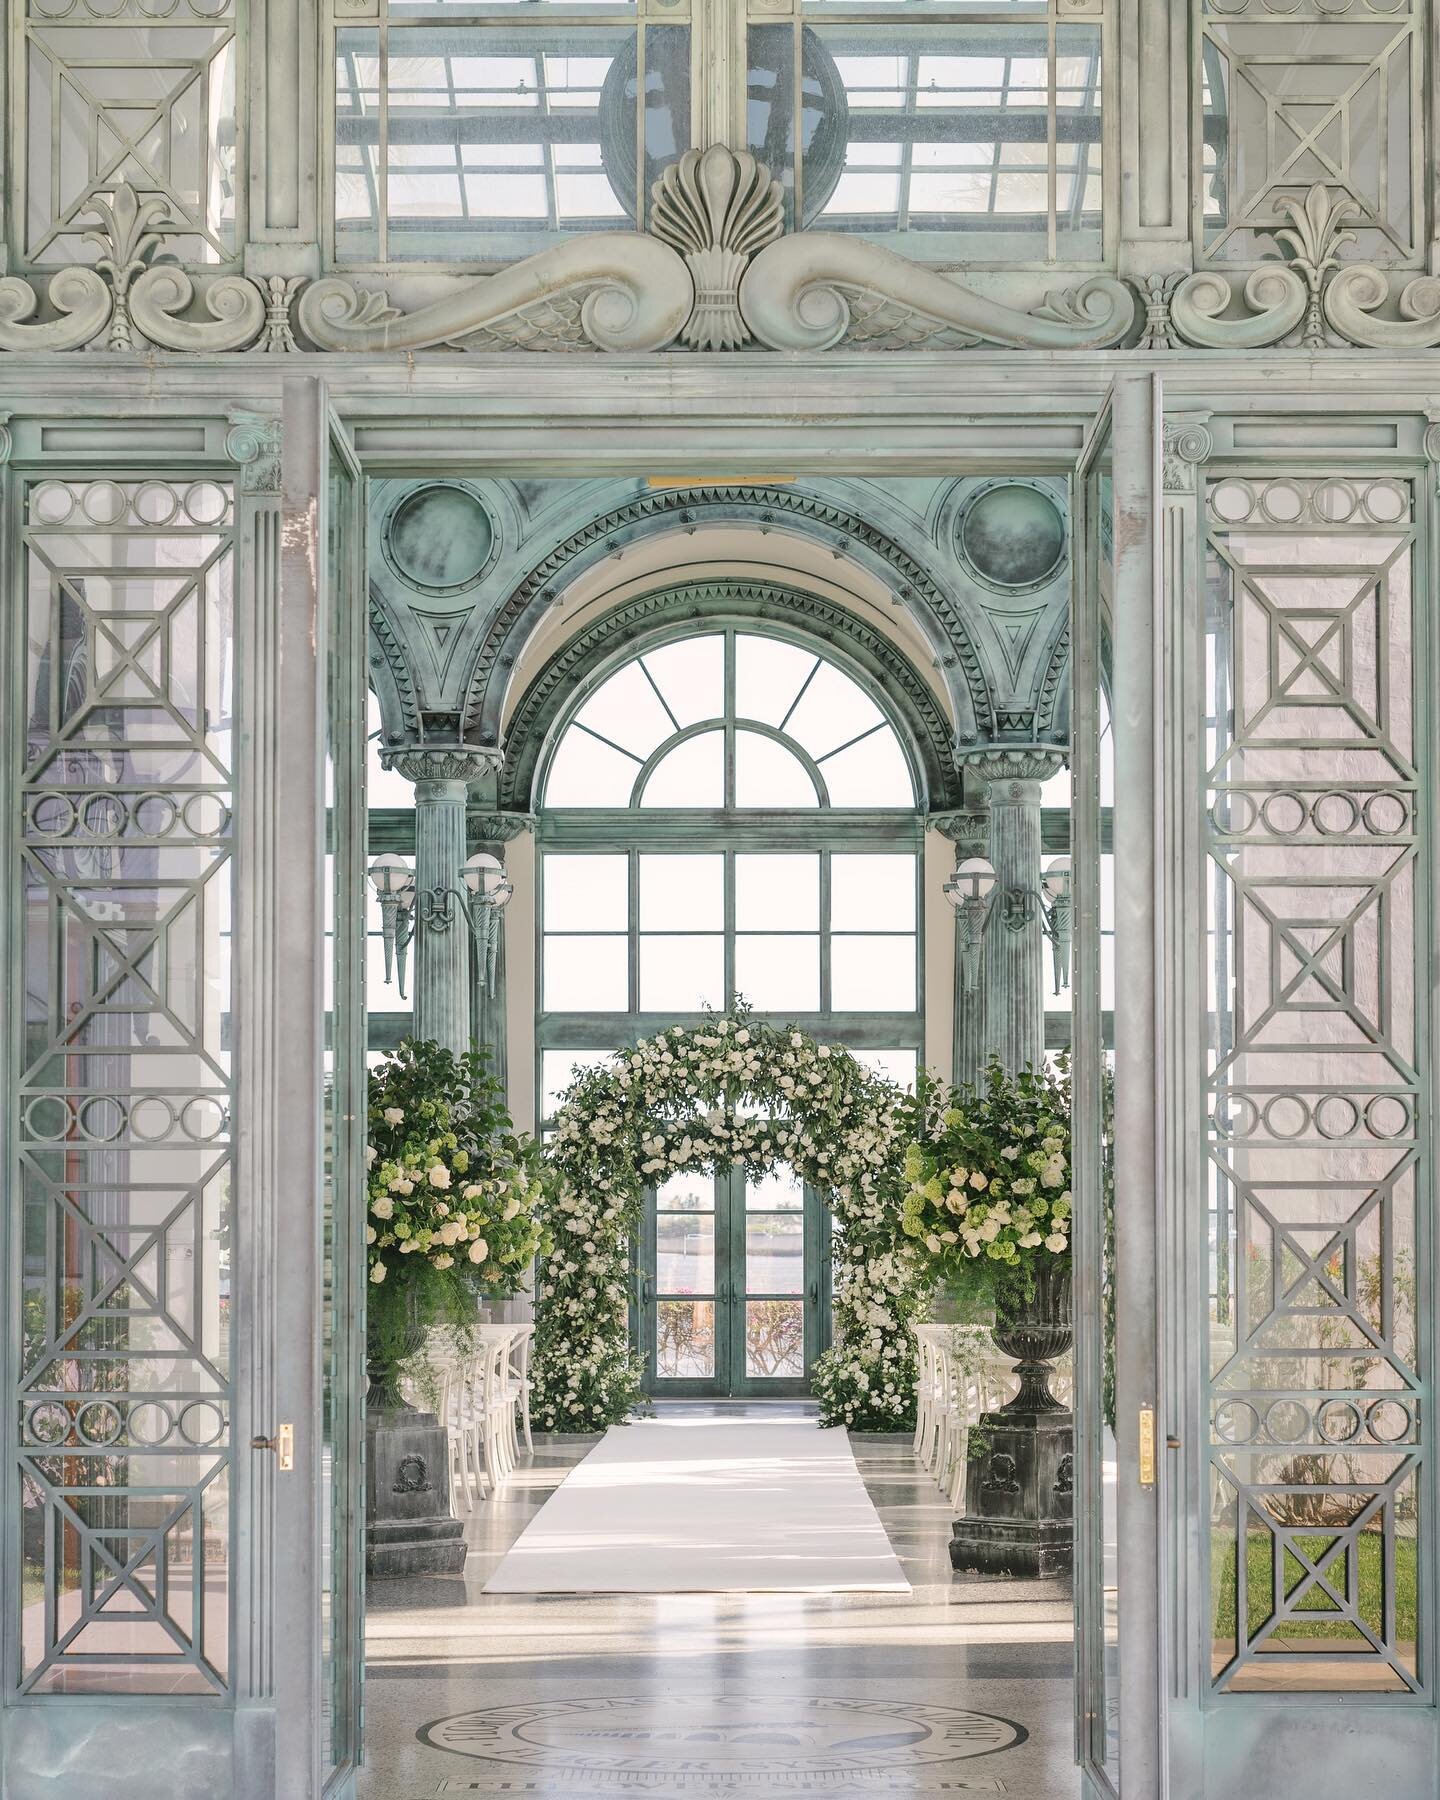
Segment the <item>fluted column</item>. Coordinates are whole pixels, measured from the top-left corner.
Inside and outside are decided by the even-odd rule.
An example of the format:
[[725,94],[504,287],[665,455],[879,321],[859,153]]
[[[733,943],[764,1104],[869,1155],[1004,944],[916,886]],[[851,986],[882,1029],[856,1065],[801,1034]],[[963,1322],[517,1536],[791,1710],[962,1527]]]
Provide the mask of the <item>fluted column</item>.
[[[958,912],[955,919],[955,959],[953,997],[953,1039],[951,1080],[958,1086],[976,1084],[985,1061],[985,1024],[986,984],[983,978],[973,992],[965,989],[964,924]],[[990,824],[988,814],[977,807],[964,812],[932,817],[928,823],[954,843],[957,865],[965,859],[989,855]]]
[[416,818],[416,896],[413,952],[416,1038],[435,1041],[458,1053],[468,1049],[472,1040],[470,1009],[470,934],[462,901],[462,869],[467,857],[466,834],[467,784],[496,767],[497,752],[469,746],[382,748],[381,761],[415,784]]
[[[473,1036],[478,1047],[487,1052],[491,1071],[508,1095],[508,1041],[506,981],[505,914],[501,913],[497,924],[498,936],[492,971],[487,971],[485,955],[478,948],[472,958],[472,1002]],[[476,850],[495,856],[502,864],[507,862],[507,846],[536,823],[534,816],[520,813],[470,813],[469,834]]]
[[986,781],[990,804],[990,857],[997,875],[995,898],[985,937],[984,960],[985,1013],[983,1029],[984,1061],[995,1055],[1009,1071],[1041,1066],[1044,1053],[1044,991],[1046,952],[1040,891],[1042,860],[1040,785],[1064,765],[1063,751],[1047,746],[992,746],[973,757],[974,772]]

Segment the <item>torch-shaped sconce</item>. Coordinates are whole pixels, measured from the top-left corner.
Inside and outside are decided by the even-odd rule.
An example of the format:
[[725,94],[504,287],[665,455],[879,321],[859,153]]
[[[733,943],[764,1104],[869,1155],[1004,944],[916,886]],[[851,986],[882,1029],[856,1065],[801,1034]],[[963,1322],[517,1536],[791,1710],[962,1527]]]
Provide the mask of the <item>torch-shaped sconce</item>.
[[959,861],[943,890],[956,915],[958,931],[957,952],[960,958],[962,991],[968,996],[979,992],[981,980],[981,954],[984,930],[990,913],[998,878],[994,867],[984,856],[972,856]]
[[1068,855],[1054,858],[1046,865],[1041,884],[1042,928],[1051,945],[1055,993],[1059,995],[1070,979],[1073,932],[1073,902],[1071,864]]
[[500,914],[514,892],[501,863],[494,856],[478,852],[462,866],[463,887],[433,886],[417,893],[413,871],[407,859],[394,854],[378,857],[368,871],[381,905],[387,985],[397,970],[399,990],[403,998],[407,954],[417,924],[432,933],[449,931],[458,913],[464,920],[482,957],[482,991],[494,991],[498,951]]
[[468,859],[461,871],[466,892],[460,896],[472,935],[481,953],[481,992],[493,993],[495,988],[501,913],[513,895],[513,888],[501,863],[492,855],[481,852]]
[[377,894],[381,910],[386,985],[396,978],[400,997],[405,999],[405,983],[408,949],[414,935],[416,894],[413,871],[406,858],[393,854],[376,857],[369,869],[369,876]]

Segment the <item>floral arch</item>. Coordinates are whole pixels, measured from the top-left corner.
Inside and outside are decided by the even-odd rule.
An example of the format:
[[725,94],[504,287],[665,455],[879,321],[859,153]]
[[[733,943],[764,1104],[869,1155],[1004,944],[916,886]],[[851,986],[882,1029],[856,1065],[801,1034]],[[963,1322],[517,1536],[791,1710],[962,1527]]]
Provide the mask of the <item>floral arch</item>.
[[901,1228],[906,1138],[902,1090],[865,1069],[847,1050],[759,1020],[739,1008],[694,1027],[677,1026],[617,1053],[610,1063],[580,1073],[566,1091],[547,1150],[548,1176],[544,1211],[556,1246],[541,1268],[538,1286],[533,1411],[540,1428],[565,1432],[593,1431],[623,1421],[641,1393],[641,1364],[629,1335],[630,1257],[645,1187],[668,1174],[738,1167],[758,1178],[782,1164],[828,1197],[833,1217],[834,1347],[816,1362],[813,1382],[823,1422],[873,1430],[903,1430],[913,1422],[915,1371],[911,1325],[927,1289]]

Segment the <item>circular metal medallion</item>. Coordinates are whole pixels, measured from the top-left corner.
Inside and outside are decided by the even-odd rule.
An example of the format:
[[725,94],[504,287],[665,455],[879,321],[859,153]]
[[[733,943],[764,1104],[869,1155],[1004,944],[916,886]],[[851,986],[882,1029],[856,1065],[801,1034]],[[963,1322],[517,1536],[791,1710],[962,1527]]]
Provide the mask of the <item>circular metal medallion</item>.
[[980,489],[966,501],[956,527],[956,543],[962,558],[973,574],[985,585],[1010,592],[1030,591],[1044,585],[1059,572],[1066,554],[1066,528],[1062,513],[1051,495],[1024,481],[1006,481]]
[[385,552],[396,572],[413,585],[433,594],[452,592],[473,584],[488,566],[494,546],[494,528],[484,505],[468,488],[450,483],[432,483],[413,490],[403,497],[389,515],[384,534]]
[[1004,1718],[956,1707],[869,1698],[669,1695],[642,1697],[595,1697],[491,1707],[450,1716],[421,1728],[419,1738],[428,1745],[484,1761],[529,1767],[548,1785],[608,1792],[655,1790],[684,1777],[686,1795],[748,1793],[852,1791],[857,1784],[890,1790],[912,1770],[988,1755],[1025,1742],[1024,1728]]

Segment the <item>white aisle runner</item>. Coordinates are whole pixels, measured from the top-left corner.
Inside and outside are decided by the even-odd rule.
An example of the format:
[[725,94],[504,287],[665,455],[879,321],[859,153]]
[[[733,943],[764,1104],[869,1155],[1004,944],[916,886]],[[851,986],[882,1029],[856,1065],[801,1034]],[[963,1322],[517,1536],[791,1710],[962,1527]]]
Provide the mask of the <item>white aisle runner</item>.
[[486,1593],[910,1590],[861,1478],[844,1429],[819,1429],[807,1419],[727,1419],[680,1417],[613,1427],[548,1500],[486,1584]]

